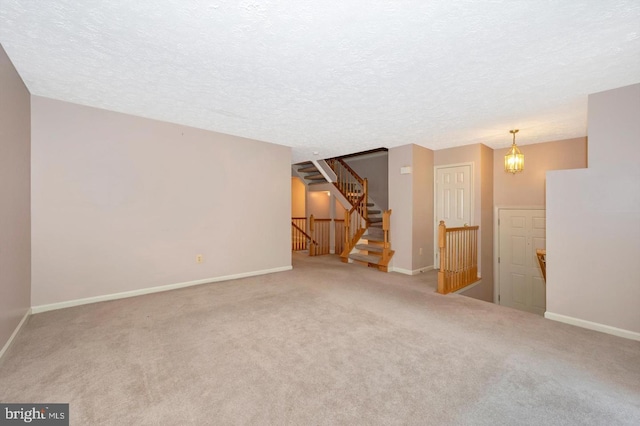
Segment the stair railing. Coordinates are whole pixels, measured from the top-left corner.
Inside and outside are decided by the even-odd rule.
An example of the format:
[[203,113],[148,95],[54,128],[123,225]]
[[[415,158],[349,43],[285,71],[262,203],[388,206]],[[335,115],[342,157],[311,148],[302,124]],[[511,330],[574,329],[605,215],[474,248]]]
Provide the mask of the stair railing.
[[347,261],[348,256],[366,230],[368,225],[368,212],[367,208],[368,198],[368,180],[362,178],[345,162],[341,159],[328,159],[327,163],[337,175],[337,181],[333,184],[349,202],[353,207],[345,211],[344,232],[344,239],[345,243],[341,255],[343,261]]
[[381,263],[385,267],[384,271],[394,253],[390,248],[391,247],[389,239],[390,223],[390,217],[392,210],[390,209],[383,212],[382,222],[383,238],[383,249]]
[[358,213],[367,220],[367,211],[366,206],[368,199],[368,184],[367,180],[362,178],[342,159],[331,159],[326,161],[335,173],[338,179],[333,183],[336,187],[349,202],[352,206],[357,207]]
[[477,274],[478,270],[477,259],[478,250],[477,247],[479,226],[468,226],[452,228],[447,228],[444,221],[440,221],[438,228],[438,242],[440,254],[440,263],[438,275],[438,293],[445,294],[459,290],[479,280]]
[[306,233],[306,232],[299,224],[306,227],[306,218],[292,218],[292,251],[299,251],[306,250],[308,247],[310,255],[313,255],[318,244],[311,236]]
[[338,254],[342,253],[344,249],[345,237],[345,219],[334,219],[334,227],[335,231],[334,232],[335,238],[334,245],[335,243],[334,249],[334,253]]
[[312,252],[310,249],[310,255],[312,256],[330,254],[330,233],[331,219],[317,219],[312,215],[310,215],[310,232],[311,236],[317,243]]
[[543,279],[546,284],[546,249],[537,249],[536,252],[536,256],[542,273]]
[[345,210],[344,231],[344,244],[343,249],[340,255],[345,263],[346,261],[347,263],[349,255],[366,230],[367,228],[367,223],[362,216],[357,213],[355,206],[349,210]]

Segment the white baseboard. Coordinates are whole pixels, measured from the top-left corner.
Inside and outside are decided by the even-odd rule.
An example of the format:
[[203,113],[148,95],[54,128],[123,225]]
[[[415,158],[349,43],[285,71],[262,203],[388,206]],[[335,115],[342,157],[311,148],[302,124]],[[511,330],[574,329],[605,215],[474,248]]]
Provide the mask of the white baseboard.
[[401,268],[395,267],[390,268],[389,271],[392,272],[396,272],[407,275],[417,275],[434,269],[433,265],[425,267],[414,270],[409,270]]
[[0,360],[4,354],[8,349],[9,348],[13,341],[20,331],[28,318],[32,312],[33,311],[29,308],[7,341],[3,347],[0,351]]
[[546,311],[544,315],[545,318],[556,321],[580,327],[605,333],[633,340],[640,341],[640,333],[635,332],[606,325],[576,318]]
[[285,271],[292,270],[292,265],[264,270],[253,271],[238,274],[215,277],[192,281],[153,287],[92,297],[50,304],[35,306],[30,309],[33,314],[87,304],[120,299],[161,292],[187,287],[204,284],[243,278]]

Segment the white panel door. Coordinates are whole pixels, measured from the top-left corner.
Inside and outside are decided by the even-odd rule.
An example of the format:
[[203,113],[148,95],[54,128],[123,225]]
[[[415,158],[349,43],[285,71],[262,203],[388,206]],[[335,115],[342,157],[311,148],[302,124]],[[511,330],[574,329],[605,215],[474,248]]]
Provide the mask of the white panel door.
[[546,286],[537,260],[536,249],[545,249],[545,231],[546,227],[545,218],[545,210],[521,210],[499,209],[499,263],[499,304],[538,314],[543,315],[546,309]]
[[434,265],[437,270],[439,267],[439,250],[437,246],[437,226],[441,220],[445,221],[446,227],[461,227],[465,225],[471,225],[472,200],[471,165],[460,165],[462,166],[445,167],[436,169],[435,194],[436,198],[435,203],[436,214],[435,221],[435,254]]

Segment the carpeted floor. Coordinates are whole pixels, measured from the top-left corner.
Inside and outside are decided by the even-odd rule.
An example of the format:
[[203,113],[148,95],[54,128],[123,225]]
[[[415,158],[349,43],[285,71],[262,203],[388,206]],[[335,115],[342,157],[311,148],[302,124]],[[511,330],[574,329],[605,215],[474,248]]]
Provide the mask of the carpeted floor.
[[538,316],[455,295],[435,295],[435,273],[427,273],[413,277],[342,264],[334,256],[310,257],[294,254],[294,271],[193,287],[179,290],[33,315],[0,362],[0,402],[69,402],[71,425],[395,425],[640,425],[640,343],[551,321]]

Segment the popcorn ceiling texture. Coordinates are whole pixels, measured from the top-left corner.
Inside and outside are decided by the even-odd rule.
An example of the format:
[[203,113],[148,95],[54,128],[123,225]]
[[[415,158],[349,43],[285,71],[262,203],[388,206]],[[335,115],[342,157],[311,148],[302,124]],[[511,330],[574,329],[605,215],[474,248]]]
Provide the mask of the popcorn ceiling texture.
[[510,128],[522,129],[517,138],[519,145],[587,135],[587,94],[640,82],[640,3],[636,0],[604,1],[493,1],[489,2],[440,0],[393,1],[357,0],[324,2],[280,1],[209,1],[187,0],[34,1],[0,0],[0,41],[32,94],[291,146],[294,162],[310,158],[315,150],[324,158],[380,147],[392,147],[413,143],[434,149],[481,142],[498,149],[511,145]]

